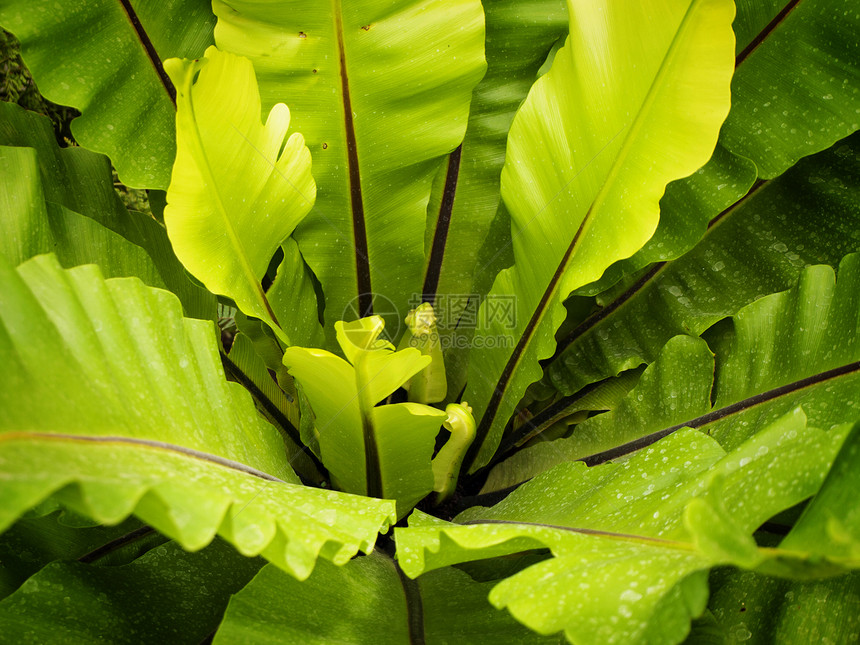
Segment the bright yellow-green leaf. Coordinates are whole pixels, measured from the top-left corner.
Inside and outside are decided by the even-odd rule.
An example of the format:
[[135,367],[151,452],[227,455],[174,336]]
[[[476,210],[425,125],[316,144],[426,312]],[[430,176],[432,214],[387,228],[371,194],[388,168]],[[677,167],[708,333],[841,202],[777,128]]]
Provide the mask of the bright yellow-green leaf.
[[232,298],[244,313],[266,320],[284,341],[288,341],[267,301],[260,282],[276,250],[311,208],[317,194],[311,171],[311,157],[301,134],[295,133],[285,140],[291,116],[285,104],[274,105],[264,126],[261,122],[260,96],[250,60],[209,47],[204,59],[194,61],[169,59],[164,66],[177,88],[177,155],[164,214],[165,224],[177,255],[189,271],[214,292]]

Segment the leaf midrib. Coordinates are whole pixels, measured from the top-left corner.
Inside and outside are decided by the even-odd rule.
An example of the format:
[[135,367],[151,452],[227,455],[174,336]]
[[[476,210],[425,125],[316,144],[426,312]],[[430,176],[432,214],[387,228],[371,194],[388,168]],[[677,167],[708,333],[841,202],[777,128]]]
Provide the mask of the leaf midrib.
[[788,16],[800,4],[801,0],[790,0],[783,8],[750,42],[736,57],[736,68],[740,66],[749,56],[763,44],[774,30],[777,29]]
[[[653,264],[650,270],[613,301],[590,316],[576,327],[558,343],[555,353],[547,362],[547,366],[551,365],[557,359],[572,345],[587,332],[594,328],[597,324],[624,307],[628,303],[632,301],[634,297],[668,268],[672,264],[672,260],[658,262]],[[748,192],[713,218],[708,224],[706,232],[696,244],[700,244],[715,230],[717,226],[766,186],[772,180],[757,180]]]
[[648,446],[685,427],[698,429],[755,407],[828,381],[860,372],[860,361],[856,361],[800,379],[796,381],[745,398],[718,409],[714,409],[703,415],[647,435],[604,451],[575,460],[582,461],[589,466],[597,465],[618,457],[626,455]]
[[[685,542],[643,535],[620,533],[595,529],[550,524],[535,522],[491,519],[471,520],[453,526],[458,527],[488,525],[505,525],[535,527],[621,541],[668,549],[693,553],[707,559],[712,560],[708,555],[699,550],[693,542]],[[773,559],[785,557],[801,560],[807,560],[814,555],[812,552],[755,545],[757,550],[761,554]],[[860,560],[849,557],[828,557],[827,560],[842,566],[854,568],[860,564]],[[441,532],[450,527],[441,527]],[[690,501],[701,498],[694,497]]]
[[156,440],[117,436],[109,436],[78,435],[62,433],[28,432],[13,431],[0,434],[0,443],[8,441],[26,440],[80,442],[103,444],[116,444],[137,446],[143,448],[165,451],[178,454],[184,457],[189,457],[221,466],[268,481],[287,484],[288,483],[270,474],[252,467],[246,464],[209,453],[178,445]]
[[435,306],[435,301],[445,256],[447,242],[457,191],[462,151],[462,142],[449,156],[447,165],[445,183],[432,241],[422,292],[422,302],[427,302]]
[[373,314],[373,297],[370,270],[368,243],[355,129],[351,100],[350,86],[347,71],[341,0],[331,0],[331,4],[341,87],[341,96],[343,104],[345,136],[346,140],[350,204],[352,216],[356,274],[356,282],[359,317],[365,317]]
[[[745,398],[717,409],[713,409],[705,414],[643,436],[606,450],[573,460],[583,462],[590,467],[602,464],[617,458],[631,454],[649,446],[683,428],[699,429],[735,414],[739,414],[754,407],[820,384],[830,380],[860,372],[860,360],[809,376],[794,382],[780,386]],[[485,494],[490,499],[497,501],[496,496],[502,495],[502,499],[525,483],[533,479],[530,477],[514,485],[476,496],[481,499]],[[503,459],[493,459],[485,469],[490,468]],[[556,410],[555,416],[559,416],[564,412]],[[475,501],[475,505],[483,505],[480,501]],[[506,452],[497,454],[507,456]]]
[[[555,361],[578,337],[582,335],[597,323],[618,308],[644,287],[662,271],[667,262],[661,262],[655,264],[651,271],[633,285],[615,301],[579,325],[564,339],[559,343],[557,349],[550,362]],[[745,62],[754,51],[764,43],[767,39],[785,20],[792,11],[800,4],[801,0],[791,0],[759,33],[736,58],[736,70]],[[722,218],[738,206],[769,181],[758,179],[750,191],[711,220],[705,235],[706,237],[713,226]]]
[[123,10],[137,37],[144,49],[148,59],[155,71],[163,88],[167,94],[175,109],[176,105],[176,90],[169,77],[163,67],[162,61],[149,36],[142,24],[130,0],[119,0]]
[[597,537],[640,543],[646,543],[650,545],[680,550],[695,551],[694,545],[690,543],[649,536],[608,531],[597,529],[559,525],[536,522],[512,520],[490,519],[481,519],[479,520],[469,520],[464,522],[459,526],[500,524],[505,525],[526,526],[558,530]]

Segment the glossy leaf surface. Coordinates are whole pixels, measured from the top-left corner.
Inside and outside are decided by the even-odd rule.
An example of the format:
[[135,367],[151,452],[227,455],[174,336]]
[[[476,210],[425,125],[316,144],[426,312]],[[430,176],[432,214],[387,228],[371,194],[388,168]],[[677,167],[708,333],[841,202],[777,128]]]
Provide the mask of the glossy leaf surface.
[[860,417],[860,404],[853,395],[860,382],[860,355],[858,348],[860,254],[850,254],[841,263],[837,281],[830,266],[819,265],[805,269],[795,289],[765,297],[745,307],[725,325],[725,331],[712,341],[717,365],[705,340],[679,335],[668,342],[655,362],[646,369],[641,379],[617,409],[582,422],[569,437],[525,449],[500,467],[494,478],[495,486],[502,487],[520,482],[556,464],[601,453],[655,433],[669,432],[684,425],[700,428],[728,448],[734,447],[797,405],[802,405],[813,425],[825,428]]
[[557,638],[545,638],[526,629],[508,615],[493,608],[485,598],[492,583],[476,583],[467,574],[452,568],[431,572],[414,582],[400,576],[396,562],[375,552],[369,556],[357,558],[342,567],[335,567],[322,562],[307,581],[300,583],[273,567],[264,568],[252,582],[231,601],[223,623],[216,636],[215,643],[272,643],[295,642],[324,645],[335,642],[404,645],[420,642],[430,645],[447,643],[506,644],[559,643]]
[[756,574],[752,572],[725,568],[713,572],[710,577],[711,593],[706,616],[695,623],[691,634],[686,643],[721,643],[744,642],[750,645],[763,645],[775,642],[854,642],[860,632],[860,574],[854,573],[846,576],[815,581],[792,581]]
[[[42,210],[50,210],[49,225],[62,228],[62,248],[44,246],[44,240],[34,247],[33,253],[56,252],[64,266],[91,262],[100,265],[108,276],[136,275],[152,286],[166,285],[182,302],[185,315],[196,318],[215,319],[215,296],[191,281],[172,249],[163,226],[147,215],[127,210],[118,197],[114,188],[109,159],[80,147],[58,148],[50,121],[43,116],[24,110],[13,104],[0,102],[0,145],[34,149],[36,169],[27,161],[22,161],[5,175],[9,179],[16,177],[21,180],[4,193],[7,197],[9,207],[20,209],[13,219],[28,217],[17,222],[43,229]],[[122,242],[117,236],[144,250],[157,270],[157,277],[147,268],[137,275],[106,267],[103,261],[125,262],[117,250],[123,247],[132,258],[141,252]],[[19,194],[27,185],[32,198],[24,209]],[[94,223],[82,222],[75,214],[91,219]],[[6,210],[4,220],[13,214]],[[37,203],[43,199],[45,203],[41,208]],[[5,244],[15,235],[8,235]]]
[[809,575],[825,575],[860,565],[858,559],[842,560],[840,566],[822,563],[808,552],[759,549],[749,534],[766,519],[816,492],[850,427],[844,426],[826,433],[809,428],[801,411],[795,410],[728,455],[713,440],[689,429],[680,431],[624,462],[588,468],[581,464],[566,463],[533,480],[490,509],[474,508],[458,516],[456,525],[415,513],[408,528],[396,530],[401,567],[411,576],[446,565],[547,546],[555,556],[500,582],[490,594],[490,601],[540,633],[551,634],[563,629],[570,643],[588,643],[601,641],[676,643],[688,632],[690,619],[704,611],[708,593],[704,573],[712,566],[729,563],[749,568],[769,567]]
[[491,249],[490,257],[506,249],[510,236],[509,225],[490,227],[500,203],[500,176],[505,158],[507,136],[516,111],[526,96],[551,48],[566,37],[569,26],[565,0],[493,0],[484,4],[486,31],[485,52],[487,60],[487,73],[472,93],[467,130],[461,147],[451,155],[436,176],[429,204],[425,242],[424,299],[432,299],[445,352],[445,362],[450,394],[448,400],[454,400],[465,384],[470,342],[475,327],[467,322],[480,305],[480,291],[473,275],[487,271],[487,258],[481,256],[482,246]]
[[187,553],[174,543],[159,546],[132,563],[117,567],[98,567],[77,562],[55,562],[28,580],[19,591],[0,603],[0,627],[5,637],[19,643],[70,642],[107,643],[138,643],[193,642],[202,640],[216,628],[232,594],[238,592],[253,576],[264,562],[257,559],[244,558],[221,540],[196,553]]
[[703,239],[692,250],[673,262],[655,266],[640,278],[602,296],[603,308],[560,339],[556,356],[546,370],[553,386],[567,396],[585,385],[654,360],[665,343],[676,334],[700,334],[716,322],[766,294],[790,288],[807,265],[826,263],[836,267],[844,255],[860,249],[860,139],[856,134],[824,152],[804,160],[775,180],[766,182],[737,203],[709,228]]
[[634,272],[650,263],[678,258],[701,238],[707,224],[741,197],[757,177],[776,178],[803,156],[818,153],[860,127],[856,109],[860,106],[860,60],[849,35],[860,26],[860,14],[841,11],[838,4],[791,0],[739,0],[733,28],[737,36],[735,68],[732,85],[732,106],[713,159],[693,176],[671,183],[661,203],[661,220],[655,235],[637,254],[609,269],[600,281],[581,290],[596,293],[618,280],[623,272]]
[[446,416],[444,412],[416,403],[377,405],[430,363],[431,359],[413,347],[395,352],[392,345],[379,338],[384,324],[382,317],[374,316],[350,323],[336,323],[338,339],[349,362],[324,350],[289,347],[284,354],[284,363],[302,387],[313,409],[322,460],[342,490],[398,500],[398,514],[403,514],[433,489],[434,481],[430,465],[436,436]]

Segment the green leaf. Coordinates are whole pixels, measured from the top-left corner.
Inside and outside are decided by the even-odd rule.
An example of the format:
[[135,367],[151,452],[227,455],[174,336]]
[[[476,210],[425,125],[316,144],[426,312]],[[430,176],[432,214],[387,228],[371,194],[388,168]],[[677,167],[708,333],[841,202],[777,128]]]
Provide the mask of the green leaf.
[[189,554],[173,543],[157,547],[130,564],[116,567],[99,567],[76,562],[54,562],[32,577],[17,592],[0,603],[0,629],[6,638],[22,643],[66,642],[71,643],[129,643],[200,642],[215,630],[232,594],[241,590],[260,568],[264,561],[242,557],[224,542],[217,541],[198,553]]
[[231,297],[243,312],[268,322],[284,342],[289,342],[267,300],[260,283],[276,250],[312,207],[317,192],[311,173],[311,158],[301,134],[294,133],[286,140],[291,115],[284,103],[273,107],[264,126],[260,122],[260,103],[252,64],[248,60],[210,47],[201,61],[170,59],[164,65],[177,87],[177,153],[163,217],[173,246],[184,265],[213,292]]
[[419,306],[409,312],[405,320],[407,327],[399,344],[398,348],[415,347],[423,354],[431,358],[431,363],[403,386],[409,393],[410,401],[424,404],[441,402],[445,399],[448,389],[441,340],[434,310],[430,302],[422,302]]
[[699,335],[715,323],[764,295],[792,287],[806,265],[826,263],[836,266],[844,255],[860,248],[860,138],[856,134],[827,151],[803,161],[777,179],[763,183],[716,221],[696,247],[674,262],[654,266],[640,278],[603,297],[603,308],[559,340],[555,357],[545,369],[554,387],[567,396],[586,385],[654,360],[666,342],[677,334]]
[[745,406],[735,414],[719,415],[707,424],[707,431],[726,447],[734,447],[762,425],[801,404],[816,426],[826,428],[854,419],[860,410],[860,402],[853,397],[860,375],[860,344],[857,339],[860,328],[860,253],[846,256],[839,265],[838,280],[829,266],[812,266],[803,271],[797,286],[791,290],[763,298],[740,311],[726,327],[726,332],[711,343],[718,358],[714,410],[731,411],[731,407],[741,401],[756,403],[753,407]]
[[405,644],[410,642],[404,595],[392,559],[374,553],[367,557],[357,558],[341,567],[319,565],[307,580],[300,583],[273,567],[264,567],[250,584],[232,599],[214,643],[286,643],[326,644],[334,642],[355,643]]
[[[584,388],[575,394],[563,397],[553,390],[546,398],[537,397],[533,405],[536,411],[525,410],[516,417],[511,432],[507,435],[497,454],[497,458],[503,457],[515,447],[520,448],[568,435],[572,427],[585,420],[594,412],[603,412],[615,409],[638,383],[644,370],[634,369],[625,372],[615,378],[607,379],[590,387]],[[537,391],[544,383],[540,383],[532,390]]]
[[[732,3],[719,0],[680,0],[664,7],[638,3],[635,10],[609,3],[571,6],[571,37],[555,57],[551,71],[538,80],[515,119],[509,137],[506,164],[502,174],[502,195],[511,214],[515,266],[500,273],[481,310],[483,318],[471,356],[469,384],[465,396],[481,419],[471,469],[486,465],[497,447],[506,422],[528,385],[540,377],[538,360],[551,356],[555,343],[553,334],[564,318],[563,299],[573,290],[598,278],[611,263],[637,251],[655,231],[659,214],[658,201],[669,181],[693,172],[711,156],[722,120],[728,111],[733,42],[730,24],[735,11]],[[504,297],[515,297],[513,315],[491,314]],[[516,346],[501,341],[512,336]]]
[[[773,178],[794,164],[800,157],[820,151],[860,128],[860,116],[857,111],[860,91],[860,46],[854,36],[860,27],[860,13],[825,0],[805,0],[804,2],[784,3],[791,10],[781,12],[761,31],[762,40],[753,40],[738,55],[738,70],[732,82],[733,108],[724,126],[722,140],[729,150],[754,161],[762,178]],[[741,5],[761,4],[756,0],[744,0]]]
[[493,583],[476,583],[467,574],[452,568],[432,572],[413,582],[401,576],[396,563],[384,555],[375,553],[365,557],[358,557],[340,568],[321,562],[309,579],[300,584],[274,567],[264,567],[252,582],[232,599],[214,643],[300,643],[326,645],[330,643],[372,643],[402,645],[420,642],[430,645],[443,643],[504,644],[557,643],[558,639],[547,639],[531,632],[504,613],[496,610],[487,602],[486,595]]
[[855,503],[855,495],[860,477],[860,425],[857,425],[846,440],[844,446],[815,499],[808,506],[781,546],[788,549],[800,549],[830,557],[858,559],[860,555],[860,513]]
[[379,339],[384,323],[381,317],[374,316],[350,323],[336,323],[338,341],[351,363],[324,350],[288,347],[284,355],[284,363],[302,387],[313,408],[322,460],[338,487],[349,492],[398,500],[398,515],[402,515],[435,488],[431,467],[435,438],[447,414],[429,406],[412,403],[403,403],[378,406],[380,402],[429,364],[431,359],[412,347],[396,352],[391,344]]
[[60,205],[46,202],[43,194],[35,150],[31,148],[17,148],[0,146],[0,167],[8,181],[4,193],[7,202],[0,206],[0,215],[8,225],[8,234],[1,243],[0,251],[12,265],[16,265],[38,254],[53,252],[65,268],[91,263],[98,263],[106,277],[138,276],[146,285],[157,287],[165,286],[149,255],[143,249],[91,219],[67,209]]
[[266,294],[273,310],[287,335],[296,346],[323,346],[325,339],[322,325],[320,321],[318,296],[316,289],[315,277],[305,262],[297,244],[293,238],[289,238],[282,245],[284,257],[278,268],[274,282]]
[[0,599],[7,597],[31,576],[48,564],[56,560],[77,558],[85,555],[100,547],[137,529],[142,525],[138,520],[130,519],[116,526],[75,527],[64,521],[59,510],[40,517],[23,517],[0,536]]
[[433,179],[449,153],[462,141],[467,122],[471,92],[485,71],[483,14],[479,0],[408,0],[394,4],[378,0],[323,3],[286,0],[270,6],[251,1],[213,2],[213,9],[218,18],[216,41],[220,48],[250,57],[258,73],[264,109],[286,99],[293,109],[296,128],[304,134],[314,157],[314,175],[319,188],[317,205],[295,234],[305,259],[323,286],[329,349],[334,349],[333,321],[352,320],[375,313],[384,316],[390,339],[397,340],[402,319],[421,290],[426,212]]
[[860,25],[860,18],[825,1],[740,0],[733,28],[738,37],[735,73],[732,88],[732,106],[713,158],[698,173],[670,184],[661,203],[661,219],[656,233],[635,256],[610,268],[601,280],[579,291],[592,294],[602,291],[621,277],[654,262],[677,258],[700,240],[707,224],[744,195],[760,172],[763,177],[774,178],[802,157],[825,149],[860,126],[857,114],[860,79],[859,58],[845,53],[855,46],[850,36]]
[[[207,319],[215,319],[215,299],[213,295],[191,282],[180,262],[176,259],[165,230],[152,218],[142,213],[128,212],[119,199],[114,188],[110,164],[107,158],[79,147],[59,148],[49,119],[22,109],[16,105],[0,102],[0,144],[35,149],[38,167],[35,174],[29,162],[19,159],[20,166],[11,166],[7,176],[11,177],[27,168],[28,185],[41,179],[41,190],[44,194],[45,207],[55,213],[58,206],[91,219],[131,243],[145,250],[157,270],[160,280],[149,280],[150,269],[134,274],[115,272],[101,264],[102,257],[94,255],[80,260],[99,264],[110,276],[137,275],[153,286],[165,285],[181,299],[186,316]],[[83,222],[74,226],[79,233],[76,238],[104,238],[112,242],[112,236],[95,225]],[[4,211],[4,222],[25,217],[22,226],[36,226],[41,212],[31,211],[26,215],[21,211]],[[24,183],[19,183],[6,193],[10,197],[23,189]],[[56,248],[48,248],[39,243],[37,252],[61,252]],[[130,246],[114,239],[113,248]],[[77,246],[70,246],[67,252],[78,255]],[[140,254],[138,250],[127,250],[130,255]],[[64,266],[72,266],[61,257]],[[32,256],[28,252],[20,260]]]
[[0,167],[3,171],[0,175],[0,214],[8,231],[0,240],[0,252],[11,264],[16,265],[37,254],[49,252],[53,241],[53,236],[50,229],[34,151],[26,148],[10,148],[0,146]]
[[764,645],[772,643],[845,643],[856,641],[860,628],[860,573],[820,581],[796,582],[769,577],[746,571],[725,568],[714,571],[710,576],[711,595],[708,606],[710,622],[694,623],[693,631],[686,643],[713,643],[717,645],[744,642],[750,645]]
[[284,392],[268,369],[266,364],[256,351],[253,343],[245,333],[239,333],[235,336],[228,356],[222,358],[226,373],[249,391],[261,413],[271,423],[282,432],[290,461],[291,467],[307,481],[319,482],[323,479],[313,458],[307,454],[299,433],[300,422],[298,400]]
[[197,57],[212,40],[213,18],[208,3],[197,0],[171,0],[161,3],[100,1],[59,5],[45,0],[13,0],[0,6],[0,23],[20,39],[24,59],[44,95],[52,101],[79,109],[84,114],[72,122],[72,131],[77,141],[91,150],[107,154],[113,161],[122,182],[131,187],[166,188],[175,151],[174,128],[174,90],[161,65],[161,60],[173,56]]
[[677,259],[697,244],[708,231],[708,223],[728,211],[751,190],[757,178],[757,169],[751,160],[730,153],[719,140],[712,157],[702,168],[687,177],[669,183],[660,202],[660,221],[654,234],[642,248],[629,258],[621,260],[609,267],[600,279],[576,290],[578,295],[595,295],[605,291],[626,276],[630,276],[652,263]]
[[[218,533],[247,555],[261,554],[296,576],[307,577],[318,555],[343,563],[360,549],[371,550],[376,533],[393,518],[394,504],[299,486],[286,458],[282,440],[274,429],[258,417],[248,394],[238,385],[225,382],[214,341],[212,323],[182,318],[178,301],[169,293],[147,288],[138,279],[103,279],[95,266],[86,266],[64,271],[50,256],[40,256],[19,266],[16,271],[0,263],[0,355],[5,366],[0,383],[0,407],[7,412],[0,420],[0,495],[0,529],[5,528],[29,508],[54,492],[75,510],[106,524],[116,523],[133,513],[190,550],[202,548]],[[41,369],[45,355],[52,357],[50,370]]]
[[728,455],[714,440],[685,428],[626,461],[589,468],[577,463],[565,463],[527,483],[491,509],[472,508],[451,524],[415,512],[408,528],[395,528],[400,566],[410,576],[447,565],[547,546],[555,557],[532,566],[497,584],[489,595],[495,607],[507,607],[516,618],[541,634],[551,634],[563,629],[570,642],[675,643],[689,631],[689,620],[704,611],[707,598],[705,571],[722,563],[752,567],[793,565],[804,575],[826,575],[860,566],[860,560],[843,560],[840,567],[820,563],[808,552],[758,548],[749,534],[765,520],[816,492],[850,427],[842,426],[826,433],[808,427],[800,410],[782,418]]
[[[2,430],[110,436],[115,435],[174,443],[239,461],[278,477],[290,479],[294,477],[284,457],[281,438],[273,428],[259,419],[248,395],[240,386],[225,382],[215,347],[212,322],[184,319],[175,297],[164,291],[149,289],[135,278],[106,280],[92,264],[64,271],[51,256],[39,256],[13,270],[3,263],[2,274],[0,347],[9,370],[4,371],[0,402],[7,412],[2,419]],[[41,369],[45,356],[52,356],[51,369]]]

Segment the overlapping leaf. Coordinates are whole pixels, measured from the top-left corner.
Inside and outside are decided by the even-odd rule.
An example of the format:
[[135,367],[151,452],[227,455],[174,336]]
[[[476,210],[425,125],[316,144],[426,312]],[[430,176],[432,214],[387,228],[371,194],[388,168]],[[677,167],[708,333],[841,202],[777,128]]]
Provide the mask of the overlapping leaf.
[[91,150],[107,154],[116,166],[121,180],[128,186],[165,189],[169,182],[171,165],[175,152],[174,91],[161,66],[161,60],[174,56],[197,58],[212,41],[213,18],[209,4],[198,0],[172,0],[156,3],[139,1],[119,2],[104,0],[81,3],[53,3],[46,0],[14,0],[0,6],[0,23],[20,39],[24,59],[43,94],[54,102],[78,108],[83,114],[72,123],[72,132],[79,142]]
[[[782,1],[763,6],[755,0],[742,0],[740,14],[754,18],[745,20],[744,32],[738,43],[738,70],[732,82],[733,109],[726,121],[721,139],[729,150],[754,161],[762,178],[773,178],[795,163],[799,158],[822,150],[860,128],[860,46],[854,36],[860,26],[860,13],[825,0]],[[761,25],[760,31],[753,37],[754,27],[755,23]]]
[[527,448],[497,468],[487,488],[499,488],[518,483],[561,462],[582,458],[615,448],[649,435],[688,425],[702,429],[726,447],[732,448],[795,406],[803,405],[813,425],[825,428],[860,417],[860,403],[853,395],[860,382],[860,355],[857,345],[860,315],[860,254],[847,255],[840,266],[838,282],[831,267],[822,265],[806,268],[797,286],[786,292],[769,295],[745,307],[732,319],[730,327],[714,341],[717,370],[714,377],[714,360],[704,340],[681,336],[671,339],[618,409],[589,419],[577,426],[570,437]]
[[[462,313],[477,310],[479,303],[472,274],[486,270],[486,260],[498,253],[503,256],[510,235],[508,219],[500,226],[490,227],[500,202],[499,186],[508,132],[516,111],[526,96],[551,47],[566,36],[568,25],[565,0],[504,0],[485,3],[487,73],[473,92],[466,135],[460,148],[452,154],[436,176],[428,208],[423,295],[433,303],[445,352],[445,360],[451,401],[460,393],[465,382],[467,360],[473,326],[466,323],[457,326]],[[479,249],[487,247],[489,256],[479,261]]]
[[[847,425],[824,432],[808,427],[803,413],[798,408],[727,455],[714,440],[690,429],[681,430],[621,464],[606,464],[589,469],[582,463],[566,463],[536,478],[490,509],[474,508],[460,515],[454,525],[414,513],[409,528],[396,529],[399,562],[409,576],[450,564],[547,546],[556,557],[528,568],[498,584],[489,595],[495,607],[507,607],[516,618],[539,633],[550,634],[563,630],[570,642],[674,643],[689,631],[689,621],[704,610],[707,597],[706,570],[721,563],[809,576],[828,575],[860,566],[857,557],[822,563],[822,552],[759,549],[749,534],[765,520],[816,492],[845,438],[849,437],[839,458],[856,465],[856,445],[860,430]],[[844,519],[846,510],[827,507]]]
[[217,0],[212,6],[218,18],[216,41],[220,48],[250,57],[259,77],[264,109],[286,100],[293,111],[296,128],[305,135],[314,158],[314,176],[320,189],[316,207],[295,233],[303,255],[323,286],[329,349],[335,349],[333,322],[375,314],[383,315],[390,338],[396,340],[404,316],[421,290],[426,212],[432,181],[448,154],[463,140],[472,90],[485,71],[483,12],[479,0],[453,0],[442,3],[432,0],[356,0],[319,3],[291,0],[267,3]]
[[533,445],[519,451],[493,469],[484,486],[484,491],[493,491],[518,484],[560,463],[577,459],[615,447],[642,436],[698,417],[710,411],[710,397],[714,375],[714,359],[705,341],[687,336],[678,336],[668,342],[658,358],[643,373],[638,383],[613,410],[583,421],[575,426],[570,437]]
[[[259,411],[282,432],[292,468],[307,481],[320,482],[322,477],[313,458],[307,454],[299,433],[300,422],[298,400],[284,392],[268,370],[267,365],[257,352],[254,344],[245,333],[238,333],[235,337],[228,356],[222,358],[227,376],[240,383],[252,396]],[[279,361],[281,352],[277,352]]]
[[580,291],[597,294],[622,277],[653,262],[675,259],[693,246],[701,237],[708,222],[740,198],[758,176],[772,179],[789,168],[800,158],[823,150],[860,127],[856,109],[860,106],[860,59],[850,35],[860,27],[860,15],[842,11],[839,6],[826,1],[766,0],[739,0],[733,28],[737,36],[735,73],[732,84],[732,106],[712,161],[694,175],[670,184],[661,203],[661,222],[651,240],[628,261],[617,263],[596,283]]
[[[511,214],[515,266],[500,273],[482,309],[484,315],[471,356],[469,382],[465,396],[481,417],[472,470],[487,463],[498,445],[503,428],[527,386],[541,375],[537,360],[551,356],[554,346],[553,334],[565,315],[562,300],[573,290],[598,278],[613,261],[629,256],[644,244],[657,227],[659,199],[669,181],[693,172],[709,159],[729,105],[729,82],[733,67],[732,3],[715,0],[682,1],[656,6],[640,3],[633,9],[610,3],[593,2],[571,5],[571,34],[565,47],[556,54],[551,71],[536,83],[514,121],[508,140],[508,154],[502,176],[502,195]],[[510,315],[490,315],[505,297],[513,300]],[[512,337],[515,345],[502,341]]]
[[146,251],[93,220],[69,210],[58,204],[46,202],[42,188],[36,151],[31,148],[0,147],[0,168],[3,176],[2,183],[3,202],[0,206],[0,216],[6,224],[7,233],[0,242],[0,251],[13,266],[36,255],[53,252],[64,267],[70,267],[91,263],[98,263],[106,277],[119,277],[136,276],[150,286],[165,288],[158,271]]
[[20,519],[0,536],[0,601],[16,590],[31,576],[48,564],[56,560],[82,557],[120,537],[141,528],[141,523],[133,518],[112,527],[98,526],[69,526],[68,513],[58,511],[35,517],[33,512]]
[[604,308],[559,340],[557,355],[546,369],[553,386],[567,396],[583,386],[655,359],[666,342],[677,334],[699,335],[716,322],[764,295],[792,287],[806,265],[826,263],[836,266],[845,254],[860,250],[860,138],[854,135],[825,152],[802,161],[784,175],[759,187],[716,222],[697,246],[674,262],[656,266],[628,287],[601,296]]
[[845,576],[817,581],[793,581],[765,576],[747,571],[725,568],[713,572],[710,577],[711,594],[706,615],[694,624],[692,633],[686,643],[723,643],[744,642],[750,645],[764,645],[776,642],[845,643],[856,641],[860,630],[860,574],[855,573]]
[[[301,578],[308,575],[318,555],[343,563],[359,549],[371,550],[377,532],[393,517],[394,503],[301,487],[287,462],[283,441],[274,429],[258,417],[249,396],[240,386],[225,382],[214,343],[212,323],[183,319],[178,302],[170,293],[147,288],[137,279],[104,280],[93,265],[65,271],[49,256],[40,256],[13,270],[3,261],[0,277],[0,355],[5,366],[0,389],[0,489],[0,527],[5,528],[29,508],[51,494],[57,494],[75,510],[106,524],[116,523],[133,513],[190,549],[200,549],[219,533],[245,554],[261,554]],[[52,356],[49,370],[43,357]]]
[[[300,133],[286,137],[290,122],[290,112],[284,103],[273,106],[264,125],[260,124],[260,102],[253,66],[247,59],[209,47],[201,61],[170,59],[164,65],[177,87],[177,151],[164,216],[170,240],[180,260],[210,291],[232,298],[243,312],[268,322],[284,342],[289,342],[266,298],[260,283],[276,250],[313,206],[316,190],[312,175],[310,153]],[[296,260],[293,254],[285,256],[285,262]]]

